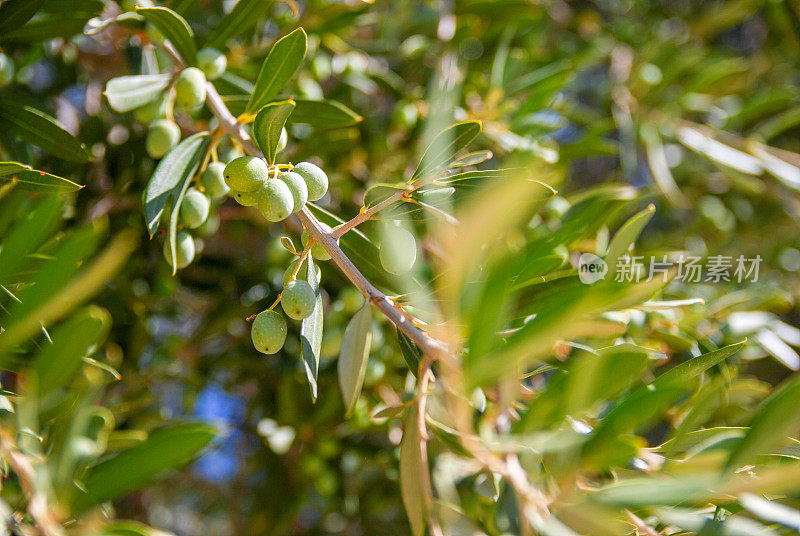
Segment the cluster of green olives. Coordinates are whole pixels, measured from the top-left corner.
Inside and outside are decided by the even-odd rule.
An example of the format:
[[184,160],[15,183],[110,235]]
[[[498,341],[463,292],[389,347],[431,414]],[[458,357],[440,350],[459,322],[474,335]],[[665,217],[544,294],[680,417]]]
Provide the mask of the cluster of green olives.
[[201,108],[206,98],[206,81],[215,79],[223,74],[227,66],[227,59],[223,53],[215,49],[205,48],[198,52],[198,67],[189,67],[182,70],[176,79],[172,88],[157,99],[135,110],[134,115],[138,121],[149,124],[145,145],[146,151],[151,158],[160,159],[170,152],[180,141],[180,128],[173,120],[166,118],[172,116],[171,112],[173,103],[181,110],[191,114]]
[[278,222],[303,209],[307,201],[315,201],[321,199],[328,190],[328,177],[322,169],[310,162],[302,162],[294,166],[292,170],[280,172],[273,177],[268,166],[262,158],[248,156],[242,156],[232,160],[224,169],[224,179],[235,200],[244,206],[256,206],[263,216],[270,222]]
[[[296,320],[301,320],[307,318],[313,313],[317,298],[313,286],[299,274],[301,259],[297,258],[288,265],[283,280],[284,286],[281,295],[280,304],[286,316]],[[266,354],[275,354],[283,347],[287,332],[287,323],[285,317],[271,308],[260,313],[255,317],[251,329],[251,337],[254,347],[260,352]],[[318,265],[314,265],[316,269],[315,276],[317,286],[321,279],[321,273]]]

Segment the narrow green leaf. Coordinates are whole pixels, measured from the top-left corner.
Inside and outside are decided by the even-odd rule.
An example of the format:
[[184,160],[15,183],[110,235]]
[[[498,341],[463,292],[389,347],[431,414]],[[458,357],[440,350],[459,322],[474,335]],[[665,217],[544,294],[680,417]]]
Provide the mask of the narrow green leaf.
[[68,233],[58,246],[56,250],[50,254],[30,281],[33,284],[20,291],[17,295],[20,301],[11,308],[11,316],[15,318],[21,318],[29,314],[67,285],[99,245],[102,229],[89,225],[84,225],[76,230]]
[[305,56],[307,47],[307,37],[305,32],[302,28],[298,28],[275,43],[265,59],[257,79],[254,90],[247,104],[246,112],[253,113],[278,95],[279,93],[298,70]]
[[415,343],[402,332],[400,330],[396,330],[398,341],[403,357],[411,372],[416,376],[418,372],[419,364],[422,357],[422,351]]
[[253,124],[253,137],[270,165],[275,163],[277,156],[277,148],[279,143],[281,132],[288,118],[292,113],[296,103],[291,99],[283,101],[270,103],[264,106],[258,111]]
[[372,332],[371,328],[372,312],[371,302],[366,301],[364,305],[349,322],[343,337],[337,366],[339,383],[347,415],[351,414],[360,394],[371,346]]
[[7,182],[18,184],[20,188],[31,191],[50,192],[67,192],[76,191],[84,187],[83,186],[64,178],[41,171],[32,169],[30,166],[16,162],[0,162],[0,183]]
[[69,161],[82,163],[88,161],[89,157],[82,143],[65,130],[49,115],[33,107],[9,101],[1,101],[0,106],[0,118],[7,122],[6,127],[28,142],[41,148],[52,155]]
[[52,295],[36,309],[22,318],[15,318],[13,324],[6,326],[6,331],[0,333],[0,369],[4,366],[8,356],[7,352],[39,331],[42,326],[59,320],[106,285],[109,278],[119,270],[138,244],[137,234],[132,228],[119,233],[111,242],[102,253],[98,256],[65,286]]
[[197,452],[209,443],[215,436],[215,428],[206,424],[180,423],[160,428],[151,433],[147,440],[132,448],[124,451],[90,468],[83,479],[81,488],[86,492],[77,497],[74,503],[75,510],[79,512],[93,506],[123,495],[146,485],[165,472],[182,466],[189,462]]
[[63,203],[57,196],[43,199],[38,203],[19,221],[14,224],[9,232],[3,234],[0,250],[0,284],[14,282],[13,277],[21,270],[25,268],[30,260],[30,255],[60,226]]
[[88,355],[93,348],[105,339],[111,326],[111,317],[106,310],[96,306],[91,306],[79,311],[56,330],[52,337],[52,343],[43,346],[33,361],[32,370],[37,379],[38,392],[43,395],[68,383],[74,374],[81,366],[83,358]]
[[135,11],[143,16],[156,27],[173,46],[187,65],[194,65],[197,60],[197,52],[194,37],[194,33],[186,20],[180,15],[171,9],[164,7],[137,7]]
[[131,111],[151,102],[160,96],[169,85],[172,76],[168,74],[158,74],[156,75],[136,75],[117,77],[108,81],[104,92],[111,108],[116,112],[123,113]]
[[160,224],[160,216],[171,198],[174,206],[178,206],[180,196],[182,196],[183,188],[194,175],[200,164],[208,142],[208,132],[202,132],[186,138],[159,162],[144,192],[144,207],[147,227],[151,237],[155,234]]
[[479,133],[482,125],[477,121],[464,121],[450,126],[436,136],[427,148],[411,179],[413,181],[426,178],[444,169],[451,160],[455,157],[457,152],[465,148]]
[[23,26],[42,6],[45,0],[7,0],[0,5],[0,37],[8,32]]
[[263,18],[267,15],[268,11],[272,6],[272,2],[265,0],[239,0],[230,12],[217,24],[208,37],[204,46],[219,49],[223,47],[232,39],[241,35],[256,25]]
[[314,309],[311,315],[303,320],[301,324],[301,341],[304,366],[311,390],[312,400],[316,400],[318,393],[317,378],[323,331],[323,317],[322,296],[316,276],[316,272],[313,259],[310,254],[307,259],[307,280],[316,293],[316,301]]
[[401,442],[399,467],[400,475],[401,495],[411,527],[413,536],[421,536],[425,530],[427,511],[426,500],[429,494],[430,483],[426,487],[426,481],[429,477],[426,454],[423,448],[423,444],[418,427],[416,405],[411,406],[408,416],[405,422],[403,437]]
[[296,99],[295,102],[297,106],[291,118],[291,123],[307,123],[311,125],[315,128],[339,128],[352,126],[361,122],[363,117],[345,106],[335,101],[300,99]]
[[606,260],[610,265],[615,266],[618,258],[622,256],[635,241],[652,217],[655,211],[655,206],[651,204],[646,208],[632,217],[619,229],[610,243],[607,251]]
[[[674,384],[682,384],[708,370],[740,350],[746,342],[745,340],[701,355],[693,358],[673,368],[656,378],[651,385],[656,388],[667,385]],[[646,386],[641,389],[647,389]]]
[[754,413],[748,432],[731,454],[725,465],[725,470],[735,470],[746,464],[754,463],[758,456],[766,454],[786,441],[788,435],[795,433],[800,422],[800,374],[795,374],[780,385],[761,403]]
[[691,533],[706,536],[751,536],[755,535],[764,536],[779,536],[781,533],[751,519],[739,516],[728,517],[723,520],[715,518],[712,512],[704,512],[681,508],[667,508],[657,510],[657,515],[664,523]]

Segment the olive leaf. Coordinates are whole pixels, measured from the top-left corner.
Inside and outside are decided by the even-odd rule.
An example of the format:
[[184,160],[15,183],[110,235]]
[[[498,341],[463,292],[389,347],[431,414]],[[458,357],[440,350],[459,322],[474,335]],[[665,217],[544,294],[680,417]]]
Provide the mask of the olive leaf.
[[46,192],[67,192],[76,191],[84,187],[83,186],[64,178],[41,171],[32,169],[30,166],[15,162],[0,162],[0,183],[5,182],[11,182],[16,184],[21,188],[26,190]]
[[98,504],[102,503],[145,485],[166,471],[177,468],[189,462],[195,454],[209,443],[216,435],[215,429],[212,425],[195,423],[177,423],[160,428],[151,433],[147,440],[131,448],[106,459],[89,469],[80,486],[84,493],[78,496],[74,504],[74,509],[79,512]]
[[372,338],[371,324],[372,316],[372,308],[370,302],[366,301],[364,305],[348,323],[343,336],[337,366],[339,383],[347,415],[351,414],[360,393],[363,382],[371,346]]
[[301,334],[302,356],[307,378],[310,386],[312,399],[316,401],[318,393],[317,378],[323,331],[323,310],[321,293],[312,256],[310,254],[307,259],[307,275],[306,279],[313,289],[316,295],[316,301],[314,309],[310,316],[302,320],[301,327]]
[[270,103],[264,106],[258,111],[253,124],[253,137],[270,165],[275,163],[277,156],[277,150],[282,130],[288,117],[292,114],[295,104],[292,98],[284,101]]
[[361,122],[364,118],[347,107],[335,101],[300,99],[295,99],[296,108],[291,118],[291,123],[307,123],[318,129],[323,128],[339,128],[352,126]]
[[454,124],[436,135],[425,151],[411,179],[412,182],[417,180],[426,178],[442,170],[453,160],[457,152],[465,148],[479,133],[482,125],[477,121],[465,121]]
[[180,15],[171,9],[164,7],[137,7],[136,12],[144,17],[155,26],[174,47],[180,56],[187,65],[194,65],[197,60],[197,51],[193,31],[186,20]]
[[117,77],[108,81],[104,93],[112,110],[121,113],[128,112],[147,104],[158,98],[169,85],[171,78],[170,74],[159,74],[157,75],[136,75]]
[[89,156],[82,143],[59,125],[55,119],[46,113],[27,105],[10,101],[0,101],[0,118],[7,122],[7,128],[30,143],[39,147],[56,157],[73,162],[83,163],[89,160]]
[[259,109],[275,97],[279,93],[298,70],[305,56],[307,47],[307,37],[305,32],[302,28],[298,28],[277,41],[270,50],[262,66],[245,111],[251,113]]
[[239,0],[232,9],[214,28],[208,36],[204,46],[214,48],[221,48],[225,46],[228,41],[244,33],[257,24],[268,12],[273,3],[266,0]]
[[192,178],[199,166],[208,142],[208,132],[201,132],[185,139],[174,148],[160,161],[145,189],[143,201],[147,226],[151,239],[160,226],[160,218],[170,198],[177,204],[177,195],[188,180]]
[[427,457],[422,440],[417,419],[417,405],[413,404],[405,421],[403,435],[400,447],[400,458],[399,465],[400,475],[401,495],[411,527],[413,536],[421,536],[425,530],[427,511],[427,500],[430,495],[430,478],[427,465]]
[[31,19],[42,6],[45,0],[8,0],[0,4],[0,36],[1,36],[12,30],[23,26],[27,21]]
[[411,372],[416,376],[418,372],[419,364],[422,357],[422,351],[410,338],[398,329],[396,329],[397,336],[402,355]]

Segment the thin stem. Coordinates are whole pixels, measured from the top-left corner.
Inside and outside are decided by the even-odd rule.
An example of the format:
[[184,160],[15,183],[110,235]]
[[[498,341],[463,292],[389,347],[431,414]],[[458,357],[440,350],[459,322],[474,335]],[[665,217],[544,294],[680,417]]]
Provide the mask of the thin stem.
[[332,230],[335,238],[339,238],[343,235],[357,226],[369,220],[379,211],[407,197],[412,192],[419,187],[412,187],[409,189],[400,190],[385,200],[369,208],[363,208],[355,217],[348,221],[341,224]]

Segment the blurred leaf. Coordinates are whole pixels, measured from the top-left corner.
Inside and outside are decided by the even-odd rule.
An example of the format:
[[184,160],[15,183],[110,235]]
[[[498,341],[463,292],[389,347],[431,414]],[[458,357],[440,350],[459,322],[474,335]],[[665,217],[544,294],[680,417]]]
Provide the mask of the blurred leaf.
[[54,118],[35,108],[6,100],[0,102],[0,117],[6,121],[9,129],[30,143],[43,149],[50,154],[68,161],[83,163],[88,161],[89,157],[82,143],[61,127]]
[[760,496],[750,493],[739,496],[739,502],[743,507],[762,519],[783,525],[795,531],[800,531],[800,511],[782,504],[775,500],[768,500]]
[[32,253],[59,227],[63,203],[57,196],[40,200],[7,234],[3,235],[0,250],[0,283],[9,283],[15,281],[11,279],[30,262]]
[[337,365],[339,383],[347,415],[351,414],[360,394],[369,356],[372,338],[371,322],[372,318],[372,304],[367,300],[364,305],[354,316],[348,324],[343,337]]
[[277,155],[277,148],[280,140],[281,132],[286,122],[287,118],[291,115],[295,105],[293,99],[283,101],[270,103],[264,106],[258,111],[253,124],[253,137],[270,165],[275,163]]
[[119,270],[137,245],[137,233],[132,228],[119,233],[102,253],[98,256],[75,277],[51,296],[34,311],[22,318],[15,318],[13,323],[8,324],[5,331],[0,334],[0,369],[7,356],[6,352],[40,330],[41,326],[57,321],[97,292],[106,285],[108,279]]
[[152,432],[146,441],[130,449],[121,452],[91,467],[83,479],[81,487],[85,492],[77,496],[73,504],[73,511],[80,512],[92,506],[105,502],[145,486],[160,475],[169,470],[177,468],[189,462],[196,453],[210,442],[216,435],[214,427],[204,424],[180,423],[163,427]]
[[246,112],[252,113],[259,109],[279,94],[284,87],[298,70],[306,54],[307,38],[305,31],[300,27],[280,39],[275,43],[265,59],[255,84],[255,87],[246,107]]
[[755,534],[767,536],[777,536],[781,533],[772,530],[765,526],[753,520],[738,516],[728,517],[723,520],[716,520],[711,513],[700,512],[679,508],[658,510],[658,515],[664,523],[695,533],[711,536],[751,536]]
[[106,85],[105,94],[112,109],[120,113],[128,112],[140,107],[158,98],[169,85],[172,78],[170,74],[159,74],[155,75],[140,75],[124,76],[111,79]]
[[416,376],[418,372],[419,364],[422,357],[422,351],[411,339],[398,329],[395,329],[402,355],[411,372]]
[[0,162],[0,183],[5,182],[10,182],[14,184],[19,184],[22,189],[33,191],[48,192],[67,192],[76,191],[84,187],[66,179],[45,172],[32,169],[30,166],[14,162]]
[[417,413],[417,408],[416,404],[411,407],[405,422],[403,437],[400,447],[400,460],[399,464],[401,493],[404,506],[409,519],[413,535],[422,536],[426,526],[427,508],[427,502],[430,492],[429,471],[423,442],[418,428]]
[[187,65],[194,65],[197,61],[197,52],[194,37],[194,33],[186,20],[180,15],[171,9],[164,7],[142,7],[136,6],[136,12],[144,17],[157,28],[172,45]]
[[6,33],[22,26],[35,15],[44,3],[44,0],[7,0],[0,5],[0,39]]
[[335,101],[300,99],[295,99],[296,107],[295,111],[292,115],[290,123],[307,123],[314,127],[319,129],[330,128],[341,128],[356,125],[364,119],[355,112],[340,103]]
[[323,332],[323,311],[321,290],[317,278],[313,259],[310,254],[307,259],[307,270],[306,279],[314,290],[317,297],[314,309],[310,316],[302,320],[300,333],[301,335],[302,355],[307,378],[311,389],[312,400],[316,401],[318,394],[317,377]]
[[725,466],[726,470],[735,470],[745,464],[754,463],[758,456],[769,453],[772,449],[785,442],[788,435],[796,431],[800,418],[800,375],[796,374],[780,385],[763,401],[755,411],[748,432],[728,459]]
[[425,151],[416,169],[411,178],[411,182],[426,178],[444,169],[457,153],[463,149],[480,133],[481,127],[480,121],[464,121],[451,126],[436,135]]
[[102,527],[99,532],[95,533],[94,536],[114,535],[115,536],[173,536],[172,534],[146,525],[135,521],[130,521],[124,520],[110,523]]
[[616,265],[619,258],[623,256],[630,246],[634,243],[641,233],[644,228],[651,219],[655,211],[655,206],[651,204],[644,210],[638,213],[627,221],[617,232],[608,247],[605,259],[610,265]]
[[39,7],[40,14],[23,25],[16,26],[3,33],[0,39],[23,43],[28,43],[59,38],[68,38],[81,33],[87,21],[101,13],[104,3],[100,0],[73,0],[69,1],[57,0],[48,0],[44,2],[34,0],[29,3]]
[[66,385],[74,374],[80,367],[83,359],[93,348],[104,340],[108,333],[111,325],[111,319],[109,313],[104,309],[94,306],[90,306],[79,311],[58,328],[52,336],[52,342],[42,348],[35,358],[32,365],[32,371],[36,375],[38,392],[43,395],[59,387]]
[[222,49],[230,40],[243,34],[255,26],[262,19],[267,16],[269,11],[272,7],[273,3],[266,0],[239,0],[230,11],[212,30],[208,36],[205,43],[205,47]]

